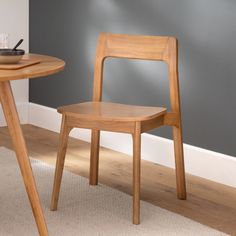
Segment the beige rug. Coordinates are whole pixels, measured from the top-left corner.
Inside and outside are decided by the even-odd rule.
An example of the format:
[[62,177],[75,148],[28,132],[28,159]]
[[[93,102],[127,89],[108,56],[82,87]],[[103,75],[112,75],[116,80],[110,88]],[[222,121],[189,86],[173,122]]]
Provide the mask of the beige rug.
[[[132,198],[128,195],[103,185],[92,187],[88,185],[88,180],[84,178],[65,171],[64,173],[58,211],[52,213],[49,209],[50,198],[53,180],[54,168],[37,160],[32,160],[32,165],[45,214],[49,230],[50,236],[74,236],[78,235],[85,236],[125,236],[140,235],[144,236],[171,235],[194,235],[199,236],[210,235],[227,235],[181,216],[142,201],[141,204],[141,215],[142,223],[136,226],[131,223],[131,214]],[[0,154],[0,235],[3,236],[17,235],[22,236],[29,236],[38,235],[29,204],[25,191],[14,153],[6,148],[0,147]]]

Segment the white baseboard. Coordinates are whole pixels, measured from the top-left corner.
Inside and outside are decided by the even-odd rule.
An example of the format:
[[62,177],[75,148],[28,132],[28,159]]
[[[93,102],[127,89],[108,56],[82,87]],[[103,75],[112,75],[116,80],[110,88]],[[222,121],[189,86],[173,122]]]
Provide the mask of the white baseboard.
[[[28,122],[28,115],[29,103],[27,102],[20,102],[22,103],[17,103],[16,105],[20,120],[21,124],[27,124]],[[6,123],[3,112],[2,107],[0,107],[0,127],[6,126]]]
[[[185,163],[185,168],[187,173],[233,187],[236,187],[236,158],[223,154],[185,144],[184,143]],[[174,141],[145,133],[142,136],[142,151],[141,153],[142,159],[146,160],[172,168],[174,168],[174,161],[173,142]],[[31,103],[29,105],[29,117],[28,122],[33,125],[57,132],[59,132],[61,119],[61,115],[57,113],[55,109]],[[101,145],[108,148],[131,155],[132,153],[132,140],[130,135],[126,134],[107,132],[101,132]],[[85,129],[75,129],[71,132],[71,136],[90,142],[90,131]]]

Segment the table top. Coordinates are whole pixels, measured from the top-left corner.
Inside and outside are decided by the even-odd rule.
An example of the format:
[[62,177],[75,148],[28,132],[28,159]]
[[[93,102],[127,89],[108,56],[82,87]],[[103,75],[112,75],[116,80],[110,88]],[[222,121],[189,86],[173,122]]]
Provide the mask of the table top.
[[54,57],[42,55],[34,54],[27,54],[23,56],[25,57],[23,58],[35,60],[40,60],[40,63],[26,67],[20,69],[14,70],[7,70],[1,69],[0,72],[0,81],[16,80],[28,78],[34,78],[41,77],[49,75],[54,74],[64,69],[66,63],[62,60]]

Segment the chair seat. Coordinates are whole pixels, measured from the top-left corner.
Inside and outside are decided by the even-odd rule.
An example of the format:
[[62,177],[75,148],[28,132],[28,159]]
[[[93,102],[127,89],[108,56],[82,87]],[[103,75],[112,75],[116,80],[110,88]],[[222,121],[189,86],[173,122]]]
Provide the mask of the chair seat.
[[149,120],[165,114],[167,109],[163,107],[152,107],[138,106],[122,104],[105,102],[87,102],[71,105],[60,107],[58,108],[58,112],[62,114],[79,118],[83,118],[92,120],[121,121],[140,121]]

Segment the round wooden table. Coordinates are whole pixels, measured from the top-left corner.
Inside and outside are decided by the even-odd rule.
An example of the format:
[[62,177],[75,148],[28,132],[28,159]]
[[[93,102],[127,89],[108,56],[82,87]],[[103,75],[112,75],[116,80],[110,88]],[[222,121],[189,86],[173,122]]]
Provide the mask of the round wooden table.
[[15,80],[29,78],[29,79],[39,77],[45,76],[56,73],[64,69],[65,62],[57,58],[48,56],[32,54],[28,54],[24,56],[24,62],[36,61],[40,61],[39,63],[19,69],[0,69],[0,100],[9,131],[17,157],[21,172],[32,209],[38,229],[40,235],[43,236],[48,235],[48,232],[44,217],[39,198],[28,154],[25,142],[20,124],[18,115],[10,83],[10,80]]

